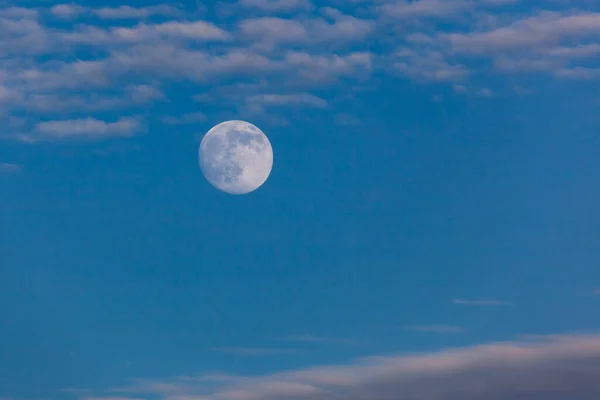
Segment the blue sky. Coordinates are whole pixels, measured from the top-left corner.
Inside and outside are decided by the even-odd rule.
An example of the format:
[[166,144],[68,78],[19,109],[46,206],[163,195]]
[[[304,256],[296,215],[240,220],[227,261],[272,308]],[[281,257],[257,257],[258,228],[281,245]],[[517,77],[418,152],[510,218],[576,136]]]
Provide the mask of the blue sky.
[[[600,210],[600,84],[600,7],[593,1],[452,0],[317,2],[305,0],[244,0],[224,3],[185,3],[109,2],[69,3],[0,1],[0,398],[20,399],[308,400],[333,397],[384,399],[391,391],[411,400],[499,399],[598,399],[600,392],[596,377],[600,364]],[[203,178],[197,159],[199,140],[213,125],[231,118],[248,120],[265,131],[274,149],[274,168],[265,185],[246,196],[233,196],[217,191]]]

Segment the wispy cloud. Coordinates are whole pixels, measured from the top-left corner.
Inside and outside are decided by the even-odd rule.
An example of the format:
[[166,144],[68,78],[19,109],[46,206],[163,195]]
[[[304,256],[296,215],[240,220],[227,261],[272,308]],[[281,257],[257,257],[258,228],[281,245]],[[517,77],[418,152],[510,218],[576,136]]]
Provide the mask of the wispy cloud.
[[432,325],[418,325],[408,326],[404,327],[405,330],[418,332],[437,333],[447,333],[452,334],[461,333],[465,332],[465,329],[461,327],[452,325],[436,324]]
[[240,4],[245,7],[258,9],[265,12],[275,13],[297,11],[305,11],[314,9],[314,7],[309,0],[240,0]]
[[81,140],[95,140],[116,137],[130,137],[138,133],[142,130],[142,124],[138,119],[131,117],[124,117],[114,121],[105,121],[89,117],[82,119],[60,120],[47,121],[41,122],[36,125],[32,134],[25,135],[20,139],[31,142],[44,141]]
[[89,112],[120,109],[122,110],[134,107],[145,106],[158,101],[163,101],[167,99],[160,90],[152,85],[141,84],[139,85],[128,85],[123,90],[118,93],[103,94],[95,92],[69,95],[62,93],[49,93],[31,94],[15,102],[14,106],[31,112],[32,111],[42,114],[76,114],[82,112]]
[[27,8],[15,6],[0,9],[0,17],[15,19],[35,19],[39,17],[39,12],[37,9]]
[[574,398],[589,400],[600,398],[600,335],[554,335],[510,342],[499,342],[412,355],[390,355],[364,358],[350,364],[331,366],[318,366],[297,370],[284,371],[262,376],[235,377],[213,380],[196,377],[187,377],[148,382],[126,388],[124,392],[115,389],[105,392],[105,396],[132,395],[143,398],[172,399],[192,398],[210,400],[270,400],[289,398],[300,400],[335,399],[342,400],[365,399],[381,400],[400,397],[407,400],[429,400],[434,399],[457,400],[496,400],[517,399],[540,400]]
[[5,163],[0,163],[0,173],[14,173],[21,172],[22,170],[22,166],[18,164],[12,163],[7,163],[3,162]]
[[486,307],[489,306],[507,306],[511,304],[506,301],[494,299],[460,299],[456,298],[452,299],[452,303],[457,304],[455,305],[474,306]]
[[133,19],[142,19],[157,15],[169,17],[178,17],[183,16],[182,10],[167,4],[161,4],[143,7],[135,7],[124,5],[113,7],[90,8],[74,3],[54,4],[49,10],[52,15],[65,20],[70,20],[87,15],[91,15],[101,19],[110,20]]
[[180,125],[194,123],[204,121],[206,120],[206,114],[199,112],[195,112],[193,113],[189,113],[178,116],[163,116],[158,119],[165,124],[170,125]]
[[252,114],[263,113],[268,109],[285,107],[297,109],[300,108],[313,108],[320,109],[327,108],[328,104],[325,100],[314,95],[307,93],[283,94],[274,94],[270,93],[266,94],[250,95],[245,99],[245,103],[240,107],[243,112]]
[[98,17],[104,19],[137,19],[146,18],[155,15],[171,17],[183,16],[183,12],[179,9],[167,4],[152,5],[154,6],[139,7],[139,8],[123,5],[116,7],[105,7],[92,10],[92,13]]
[[232,347],[226,346],[224,347],[212,347],[211,350],[217,352],[226,353],[234,355],[245,356],[259,356],[282,355],[294,355],[299,353],[300,351],[296,349],[280,348],[265,348],[243,347]]
[[357,117],[349,114],[343,113],[337,113],[334,118],[334,122],[335,124],[345,126],[358,125],[360,121]]
[[290,335],[284,338],[285,340],[290,341],[312,343],[321,343],[344,344],[354,344],[358,343],[353,339],[332,337],[322,336],[317,336],[309,334],[297,334],[295,335]]

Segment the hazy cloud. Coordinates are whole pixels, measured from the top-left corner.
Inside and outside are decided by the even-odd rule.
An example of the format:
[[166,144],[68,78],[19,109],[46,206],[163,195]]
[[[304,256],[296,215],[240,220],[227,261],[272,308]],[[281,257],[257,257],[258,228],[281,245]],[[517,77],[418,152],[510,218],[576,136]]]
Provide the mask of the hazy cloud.
[[23,169],[22,168],[19,164],[11,163],[0,163],[0,173],[14,173],[19,172]]
[[352,115],[344,113],[337,113],[334,118],[334,122],[335,124],[343,126],[358,125],[360,121],[359,120],[358,118]]
[[[493,299],[453,299],[452,302],[457,305],[474,306],[506,306],[510,304],[509,302],[501,300]],[[491,91],[490,93],[482,93],[482,95],[491,95]]]
[[204,121],[206,120],[206,115],[200,112],[191,113],[183,114],[180,116],[167,116],[159,117],[160,121],[168,125],[179,125],[192,123]]
[[35,9],[15,6],[11,6],[6,8],[0,9],[0,17],[8,18],[13,19],[37,19],[39,16],[39,11]]
[[356,344],[355,340],[345,338],[341,338],[322,336],[317,336],[309,334],[298,334],[296,335],[290,335],[285,338],[285,340],[292,341],[310,343],[321,343],[344,344]]
[[391,2],[381,5],[380,10],[383,15],[398,18],[433,17],[444,17],[458,13],[472,8],[472,2],[465,0],[417,0],[415,1],[402,0],[395,2]]
[[309,0],[240,0],[240,4],[245,7],[253,8],[272,13],[298,11],[305,11],[312,10],[314,7]]
[[226,353],[234,355],[247,356],[258,356],[281,355],[293,355],[298,353],[299,351],[295,349],[262,348],[242,347],[214,347],[210,349],[213,350],[211,351]]
[[184,13],[179,9],[167,4],[160,4],[158,5],[142,7],[138,8],[124,5],[117,7],[106,7],[95,9],[92,12],[98,17],[104,19],[137,19],[146,18],[155,15],[169,16],[173,17],[180,16]]
[[14,106],[20,108],[45,114],[57,113],[61,114],[122,109],[138,106],[147,105],[156,101],[166,100],[164,94],[157,88],[150,85],[141,84],[139,85],[129,85],[124,88],[122,92],[116,93],[105,94],[93,92],[87,94],[86,96],[77,94],[34,93],[27,96]]
[[407,326],[403,329],[410,331],[432,333],[461,333],[465,331],[462,327],[451,325],[437,324],[439,325],[423,325]]
[[272,400],[286,398],[301,400],[333,399],[342,400],[372,399],[377,400],[395,399],[412,400],[504,400],[508,399],[549,400],[560,400],[571,398],[594,400],[600,397],[600,335],[555,335],[510,342],[500,342],[419,354],[381,356],[364,358],[346,365],[323,366],[280,372],[268,375],[240,377],[214,373],[196,377],[185,377],[161,381],[148,381],[125,388],[123,393],[113,388],[107,395],[155,396],[160,399],[249,400]]
[[124,5],[113,7],[90,8],[74,3],[66,3],[62,4],[57,4],[50,7],[50,13],[59,18],[66,20],[75,19],[84,15],[92,15],[98,18],[108,20],[135,19],[142,19],[150,17],[154,15],[159,15],[167,17],[176,17],[184,15],[182,10],[167,4],[161,4],[143,7],[135,7]]
[[501,27],[488,31],[465,33],[452,33],[447,36],[454,52],[481,53],[492,53],[502,51],[510,51],[534,48],[538,46],[558,44],[562,38],[583,38],[600,33],[600,13],[584,12],[569,15],[565,15],[555,12],[544,12],[537,15],[521,19],[507,26]]
[[74,19],[87,12],[87,8],[77,4],[73,3],[69,3],[67,4],[59,4],[53,5],[50,9],[51,14],[57,17],[65,20],[69,20]]
[[334,20],[330,22],[322,18],[312,18],[299,20],[270,17],[253,18],[244,20],[239,23],[239,28],[244,38],[260,42],[263,48],[271,48],[276,45],[289,44],[303,44],[307,46],[313,45],[332,44],[338,45],[363,40],[373,32],[375,26],[373,21],[361,19],[341,14],[336,14]]
[[442,53],[435,51],[418,52],[408,49],[404,49],[396,53],[396,60],[393,65],[394,70],[399,73],[414,80],[424,82],[436,81],[441,82],[455,82],[465,80],[471,73],[468,67],[457,62],[450,62]]
[[248,97],[247,101],[252,104],[258,104],[264,107],[269,106],[277,107],[278,106],[305,106],[317,108],[323,108],[327,107],[327,102],[321,98],[308,93],[300,93],[296,94],[265,94],[255,95]]
[[35,126],[33,134],[24,136],[22,140],[37,141],[88,140],[92,140],[105,139],[115,137],[130,137],[138,133],[142,130],[142,125],[138,119],[130,117],[123,117],[113,122],[109,122],[89,117],[82,119],[60,120],[40,122]]

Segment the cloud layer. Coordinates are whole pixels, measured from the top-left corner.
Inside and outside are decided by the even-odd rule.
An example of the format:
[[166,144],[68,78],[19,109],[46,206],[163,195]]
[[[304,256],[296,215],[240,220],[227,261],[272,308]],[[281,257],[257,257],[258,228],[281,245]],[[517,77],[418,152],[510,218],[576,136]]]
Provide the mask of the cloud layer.
[[372,399],[377,400],[401,399],[406,400],[504,400],[508,399],[561,400],[568,398],[592,400],[600,397],[600,336],[592,335],[543,336],[530,340],[486,344],[423,354],[373,357],[361,359],[350,365],[322,366],[255,377],[232,376],[224,374],[209,374],[197,377],[184,377],[163,381],[136,380],[130,386],[114,389],[98,396],[122,396],[139,397],[156,396],[161,399],[246,400],[271,400],[284,398],[299,400],[333,399],[340,400]]
[[[11,138],[31,138],[37,127],[28,119],[49,122],[87,118],[106,118],[99,113],[113,112],[127,115],[111,115],[116,120],[175,96],[191,97],[219,87],[236,87],[238,96],[226,105],[241,114],[278,113],[273,108],[324,108],[330,100],[322,93],[369,83],[374,73],[425,84],[452,85],[457,92],[490,96],[492,91],[480,83],[491,77],[536,74],[563,80],[590,80],[600,78],[600,12],[597,3],[565,1],[561,2],[504,0],[440,0],[339,2],[336,7],[318,7],[307,0],[241,0],[236,3],[219,3],[213,11],[217,19],[202,19],[205,10],[179,8],[164,3],[135,8],[124,4],[89,8],[85,4],[67,3],[36,7],[5,6],[0,12],[0,115],[27,114],[26,123],[20,132],[14,132],[6,122],[0,122]],[[181,83],[197,93],[165,94],[161,88]],[[84,138],[83,129],[76,134],[63,135],[61,139]],[[159,121],[186,120],[182,116],[172,115]],[[91,138],[98,139],[97,129],[88,124]]]

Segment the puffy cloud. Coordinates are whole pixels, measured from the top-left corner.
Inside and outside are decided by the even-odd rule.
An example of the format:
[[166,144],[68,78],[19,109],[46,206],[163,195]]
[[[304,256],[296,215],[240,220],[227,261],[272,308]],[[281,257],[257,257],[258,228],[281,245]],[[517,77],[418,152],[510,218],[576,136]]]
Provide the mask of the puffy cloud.
[[[225,101],[235,99],[234,109],[260,113],[275,107],[274,101],[282,102],[277,108],[301,106],[298,99],[289,96],[343,83],[366,84],[375,75],[386,74],[416,82],[446,84],[454,88],[467,88],[491,72],[499,75],[537,73],[564,80],[590,80],[600,78],[597,62],[599,57],[600,15],[589,2],[586,6],[538,3],[535,9],[513,0],[431,0],[336,3],[336,7],[316,7],[308,0],[242,0],[232,5],[239,12],[209,21],[165,3],[138,7],[117,4],[104,7],[94,7],[72,2],[39,7],[0,7],[0,112],[10,114],[11,110],[28,110],[32,120],[38,114],[100,111],[146,104],[164,98],[155,88],[169,88],[173,82],[188,82],[191,88],[217,90],[225,86],[261,84],[239,96],[225,96]],[[174,115],[162,119],[166,123],[189,123],[189,119]],[[488,97],[491,92],[482,81],[474,93]],[[137,92],[124,92],[122,88],[138,88]],[[338,116],[336,122],[343,124],[344,117]],[[302,107],[311,106],[303,99]]]
[[50,7],[50,13],[56,17],[61,19],[68,20],[74,19],[87,12],[86,8],[80,5],[73,3],[66,4],[57,4]]

